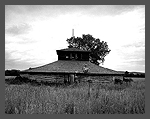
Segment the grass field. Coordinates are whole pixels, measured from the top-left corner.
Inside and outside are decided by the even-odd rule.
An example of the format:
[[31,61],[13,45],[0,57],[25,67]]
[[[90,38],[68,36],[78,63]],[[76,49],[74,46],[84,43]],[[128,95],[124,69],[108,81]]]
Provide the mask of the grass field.
[[58,87],[42,86],[33,86],[29,84],[15,85],[11,85],[5,84],[5,113],[10,114],[141,114],[145,113],[145,80],[138,78],[138,80],[134,79],[134,80],[135,81],[130,84],[114,85],[113,83],[105,84],[92,83],[91,85],[90,96],[88,93],[89,87],[87,83],[81,83],[77,85],[68,86],[66,87],[62,86]]

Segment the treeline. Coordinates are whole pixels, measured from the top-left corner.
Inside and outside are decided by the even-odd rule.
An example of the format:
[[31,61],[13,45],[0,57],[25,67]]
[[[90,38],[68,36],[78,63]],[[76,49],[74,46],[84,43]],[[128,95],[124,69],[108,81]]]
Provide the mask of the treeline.
[[5,76],[19,76],[20,74],[20,70],[16,70],[12,69],[14,70],[5,70]]
[[134,72],[130,72],[126,71],[124,75],[126,77],[138,77],[145,78],[145,73]]

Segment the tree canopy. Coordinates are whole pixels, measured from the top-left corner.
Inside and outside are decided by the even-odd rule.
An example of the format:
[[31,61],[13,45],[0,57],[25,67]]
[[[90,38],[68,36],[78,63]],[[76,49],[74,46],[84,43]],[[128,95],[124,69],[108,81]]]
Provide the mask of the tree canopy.
[[99,38],[94,38],[92,35],[88,34],[87,35],[83,34],[82,37],[72,37],[66,40],[67,41],[69,45],[68,47],[73,47],[88,51],[91,51],[89,59],[91,63],[93,63],[97,65],[99,65],[99,64],[104,62],[106,60],[104,59],[107,54],[109,54],[110,50],[111,51],[108,47],[107,42],[102,41],[101,42]]

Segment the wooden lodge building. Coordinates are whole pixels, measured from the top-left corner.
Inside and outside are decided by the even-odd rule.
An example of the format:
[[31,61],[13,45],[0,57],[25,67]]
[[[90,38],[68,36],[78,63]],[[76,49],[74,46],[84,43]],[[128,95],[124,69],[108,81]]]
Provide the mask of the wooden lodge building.
[[81,82],[79,81],[84,81],[88,79],[90,79],[93,81],[112,81],[114,77],[115,78],[123,78],[123,73],[106,68],[99,66],[94,64],[89,61],[89,54],[90,52],[75,48],[65,48],[67,49],[56,50],[58,56],[58,60],[54,62],[41,66],[33,68],[30,68],[21,72],[21,76],[23,77],[27,77],[33,80],[41,81],[58,82],[66,82],[73,83],[76,81]]

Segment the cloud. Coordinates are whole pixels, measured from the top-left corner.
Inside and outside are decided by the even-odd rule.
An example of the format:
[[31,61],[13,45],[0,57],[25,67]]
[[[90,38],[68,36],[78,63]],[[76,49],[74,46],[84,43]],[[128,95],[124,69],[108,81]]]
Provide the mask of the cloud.
[[127,44],[122,46],[122,47],[127,48],[136,47],[137,48],[141,48],[141,47],[145,48],[145,42],[144,41],[142,42],[135,42],[134,44],[132,43],[133,44],[129,43]]
[[32,27],[28,24],[23,23],[25,24],[14,25],[6,28],[5,33],[8,34],[15,35],[26,34],[30,31]]
[[133,10],[144,8],[144,4],[143,6],[141,5],[95,5],[91,7],[87,9],[85,9],[85,12],[83,8],[84,14],[85,14],[89,15],[89,14],[93,16],[114,16],[124,14],[128,12],[135,11]]
[[[5,50],[9,55],[8,61],[6,60],[7,64],[9,62],[21,64],[21,63],[26,64],[28,63],[33,65],[40,65],[52,62],[57,60],[56,50],[61,49],[67,47],[66,39],[72,36],[71,29],[74,28],[75,30],[75,36],[79,37],[83,34],[90,34],[94,37],[102,40],[107,42],[111,50],[110,54],[106,56],[106,60],[103,64],[112,69],[116,68],[116,70],[125,68],[129,65],[133,65],[143,66],[145,57],[145,46],[144,42],[145,36],[144,32],[145,24],[144,6],[134,5],[136,6],[130,5],[112,5],[108,6],[102,5],[76,5],[72,6],[46,5],[42,6],[36,5],[21,5],[17,6],[15,5],[13,6],[6,6],[5,11],[6,16],[5,25],[6,29],[5,40]],[[141,60],[137,60],[141,58]]]
[[[129,41],[128,45],[123,45],[122,47],[114,48],[114,47],[112,48],[110,53],[106,56],[104,64],[104,66],[117,70],[121,70],[138,71],[145,71],[145,46],[143,42],[142,43],[140,42],[133,44],[132,45]],[[143,45],[140,45],[141,44]]]
[[[8,69],[17,69],[22,70],[26,69],[30,67],[35,67],[39,65],[32,63],[34,62],[20,61],[16,60],[7,58],[5,58],[5,70]],[[6,51],[5,54],[6,56]]]
[[135,5],[6,5],[5,8],[5,17],[7,21],[11,21],[9,20],[14,19],[13,16],[17,16],[16,18],[17,22],[20,18],[24,18],[26,21],[30,19],[31,20],[32,18],[33,22],[36,18],[36,20],[40,18],[41,19],[53,18],[58,16],[61,15],[65,15],[70,14],[79,13],[83,15],[98,16],[106,16],[104,15],[112,16],[119,15],[126,12],[132,11],[138,8],[142,8],[145,6]]

